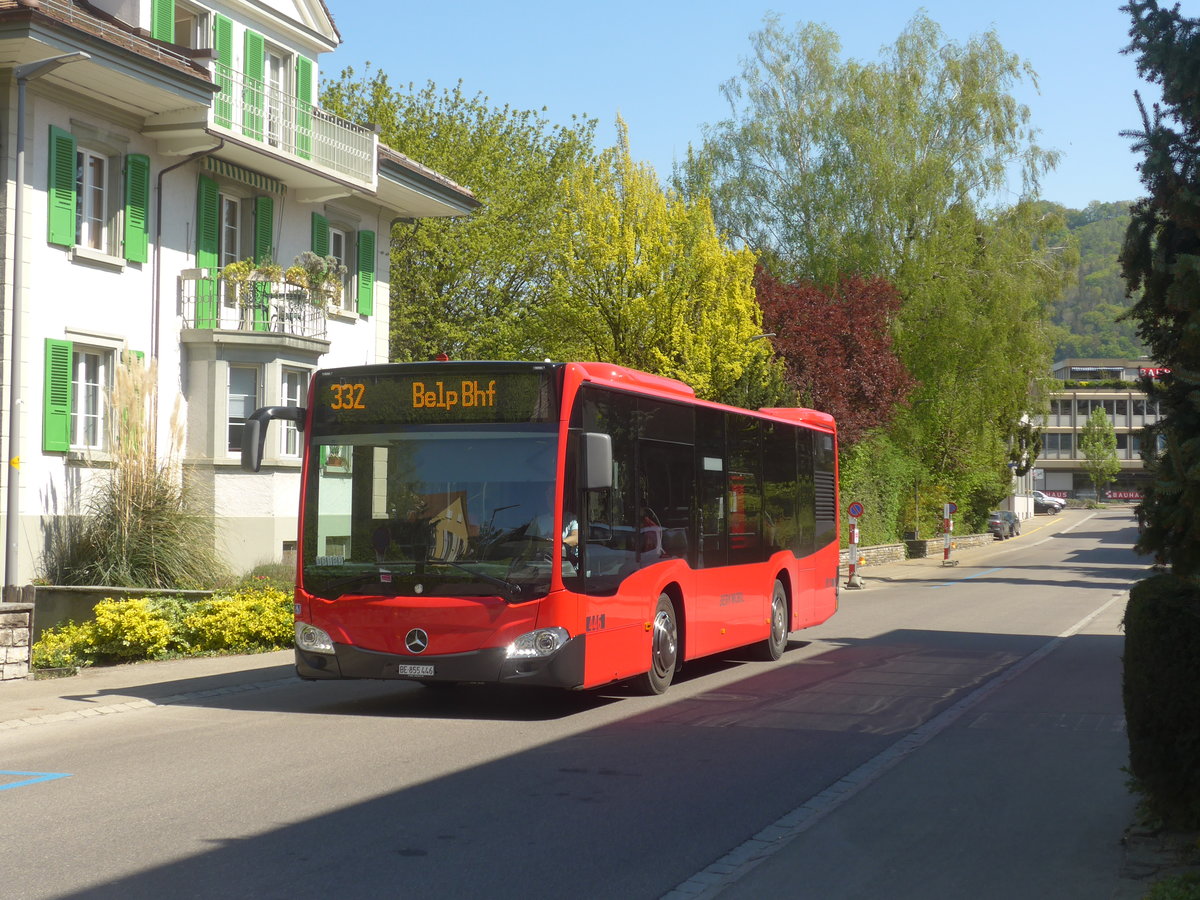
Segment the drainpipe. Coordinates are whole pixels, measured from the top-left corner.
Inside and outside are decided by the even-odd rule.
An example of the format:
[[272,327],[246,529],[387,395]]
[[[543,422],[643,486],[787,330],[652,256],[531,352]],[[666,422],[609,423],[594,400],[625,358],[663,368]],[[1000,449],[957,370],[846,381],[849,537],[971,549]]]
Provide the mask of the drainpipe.
[[[162,208],[163,204],[163,181],[166,174],[212,153],[219,151],[225,144],[224,138],[220,138],[218,143],[213,147],[194,153],[177,163],[160,170],[157,179],[156,204],[156,220],[152,276],[151,343],[151,359],[157,361],[159,356],[160,340],[161,261]],[[155,402],[152,414],[152,434],[157,442],[158,412],[158,404]]]

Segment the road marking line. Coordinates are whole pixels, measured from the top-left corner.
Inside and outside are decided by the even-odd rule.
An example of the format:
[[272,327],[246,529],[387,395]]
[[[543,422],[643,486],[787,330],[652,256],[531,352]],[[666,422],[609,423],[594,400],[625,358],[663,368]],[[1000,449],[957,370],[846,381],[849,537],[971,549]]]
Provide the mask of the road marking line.
[[724,888],[736,882],[861,791],[872,784],[916,750],[922,747],[997,690],[1016,678],[1055,650],[1068,638],[1076,634],[1118,601],[1127,598],[1128,592],[1114,595],[1105,603],[1058,635],[855,769],[664,895],[662,900],[705,900],[718,896]]
[[5,790],[63,778],[71,777],[69,773],[47,773],[4,770],[0,770],[0,776],[32,776],[21,780],[0,785],[0,790]]

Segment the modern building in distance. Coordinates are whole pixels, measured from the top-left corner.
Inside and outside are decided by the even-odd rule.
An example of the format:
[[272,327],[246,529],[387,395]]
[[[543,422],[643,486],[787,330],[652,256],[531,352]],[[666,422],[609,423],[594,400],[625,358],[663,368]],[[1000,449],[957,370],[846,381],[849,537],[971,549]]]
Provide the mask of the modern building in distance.
[[1138,385],[1142,375],[1156,377],[1166,371],[1147,359],[1066,359],[1053,364],[1053,375],[1063,386],[1052,394],[1049,414],[1044,421],[1034,421],[1041,428],[1043,445],[1035,465],[1033,487],[1053,496],[1085,499],[1093,497],[1094,489],[1086,468],[1086,459],[1080,448],[1080,436],[1093,409],[1100,408],[1107,414],[1116,434],[1117,453],[1121,468],[1116,480],[1106,488],[1106,499],[1123,500],[1139,499],[1146,477],[1141,456],[1142,428],[1158,421],[1160,414],[1157,401],[1147,396]]

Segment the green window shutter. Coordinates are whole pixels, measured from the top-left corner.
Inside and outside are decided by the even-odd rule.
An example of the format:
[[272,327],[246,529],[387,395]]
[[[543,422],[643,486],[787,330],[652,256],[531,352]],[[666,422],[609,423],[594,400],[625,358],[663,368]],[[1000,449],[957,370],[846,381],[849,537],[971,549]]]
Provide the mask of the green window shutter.
[[125,160],[125,205],[124,228],[124,253],[126,261],[144,263],[148,261],[149,168],[150,164],[149,157],[141,154],[129,154]]
[[[271,196],[260,196],[255,199],[254,212],[254,251],[256,263],[272,262],[273,240],[273,220],[274,202]],[[269,329],[269,313],[271,284],[261,283],[255,286],[255,298],[253,328],[258,331],[265,331]]]
[[264,195],[255,198],[254,215],[254,249],[256,262],[261,263],[272,261],[273,246],[273,228],[274,206],[273,197]]
[[359,314],[368,316],[373,314],[373,299],[375,279],[376,236],[374,231],[362,230],[357,233],[357,310]]
[[313,252],[322,257],[329,256],[329,226],[327,218],[318,213],[312,213],[311,248]]
[[217,326],[217,281],[215,269],[218,263],[219,207],[219,195],[217,182],[201,174],[198,180],[198,190],[196,220],[196,264],[198,268],[210,270],[208,276],[196,282],[195,328],[212,329]]
[[304,57],[296,56],[296,98],[297,102],[296,125],[296,153],[304,159],[311,159],[312,137],[312,129],[313,61]]
[[233,55],[232,20],[219,14],[214,14],[213,47],[216,57],[215,71],[217,84],[220,90],[214,99],[214,120],[216,124],[228,128],[232,128],[232,63]]
[[70,444],[71,382],[72,342],[68,341],[45,339],[45,365],[43,431],[43,450],[49,452],[63,452],[69,450]]
[[151,38],[174,44],[175,40],[174,28],[175,22],[175,5],[174,0],[151,0]]
[[76,188],[76,142],[72,133],[50,126],[48,185],[48,243],[70,247],[76,243],[76,221],[77,211]]
[[247,29],[244,36],[243,72],[244,76],[243,99],[244,104],[243,121],[243,133],[254,140],[263,140],[263,119],[265,104],[265,40],[263,35]]

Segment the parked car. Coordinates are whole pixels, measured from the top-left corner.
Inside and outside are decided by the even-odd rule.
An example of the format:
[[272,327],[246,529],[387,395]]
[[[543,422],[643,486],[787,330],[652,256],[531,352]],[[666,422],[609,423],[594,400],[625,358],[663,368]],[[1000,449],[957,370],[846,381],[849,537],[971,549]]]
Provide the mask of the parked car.
[[1014,537],[1020,533],[1020,519],[1014,512],[1003,510],[998,510],[989,513],[988,529],[996,538],[1002,540],[1010,537]]
[[1034,490],[1032,494],[1034,502],[1034,509],[1035,513],[1039,513],[1043,512],[1051,514],[1056,514],[1064,508],[1065,508],[1066,502],[1060,498],[1051,496],[1039,491]]

